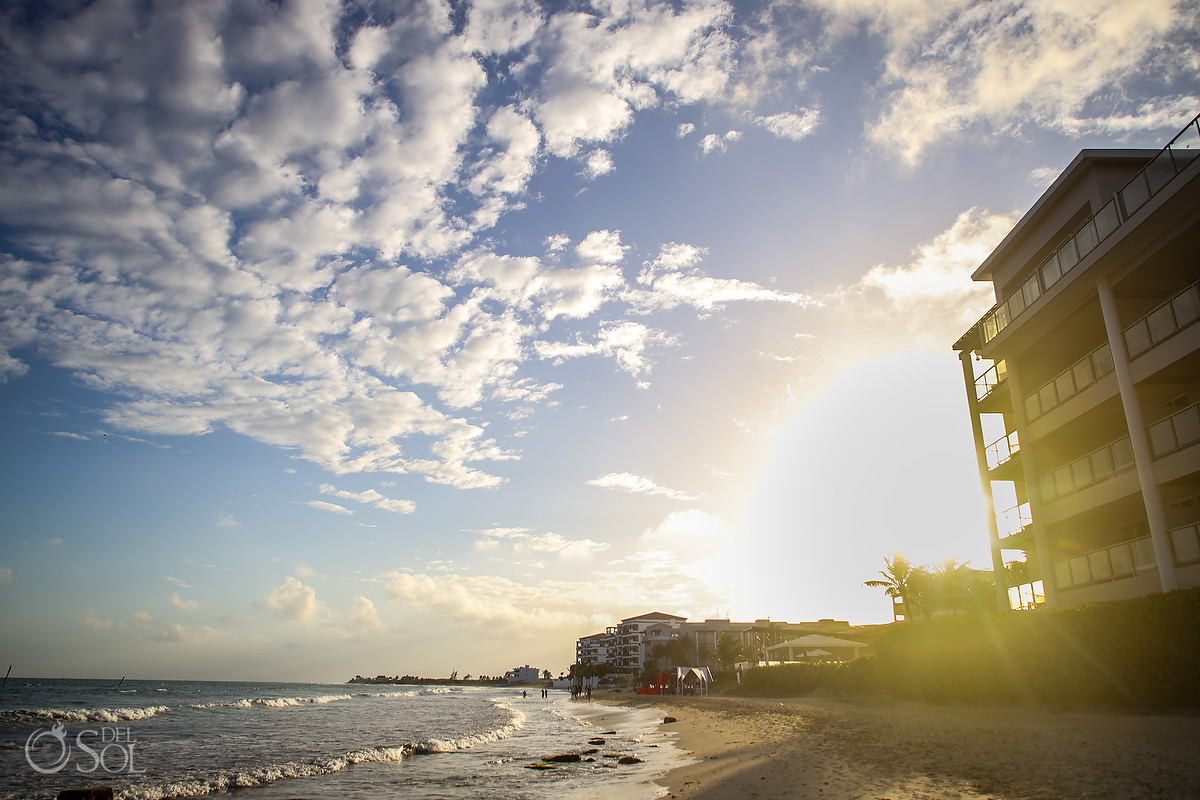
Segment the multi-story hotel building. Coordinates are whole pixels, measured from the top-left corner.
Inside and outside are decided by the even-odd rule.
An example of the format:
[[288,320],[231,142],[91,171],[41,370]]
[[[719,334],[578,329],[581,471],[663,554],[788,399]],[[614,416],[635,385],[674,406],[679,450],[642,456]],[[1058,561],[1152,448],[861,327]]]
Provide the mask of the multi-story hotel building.
[[811,622],[792,623],[762,619],[751,622],[732,622],[727,619],[709,619],[692,622],[683,617],[659,612],[654,612],[621,620],[619,625],[609,627],[603,632],[579,638],[576,645],[576,664],[602,665],[611,673],[632,674],[640,673],[652,659],[657,646],[676,640],[683,642],[689,657],[698,663],[711,659],[717,651],[720,638],[725,635],[732,636],[741,647],[747,661],[767,659],[767,646],[805,635],[838,633],[850,630],[849,622],[828,619]]
[[959,340],[982,486],[987,504],[992,557],[1003,602],[1013,607],[1068,606],[1200,585],[1200,282],[1200,127],[1195,119],[1162,150],[1082,150],[972,276],[993,283],[997,305]]

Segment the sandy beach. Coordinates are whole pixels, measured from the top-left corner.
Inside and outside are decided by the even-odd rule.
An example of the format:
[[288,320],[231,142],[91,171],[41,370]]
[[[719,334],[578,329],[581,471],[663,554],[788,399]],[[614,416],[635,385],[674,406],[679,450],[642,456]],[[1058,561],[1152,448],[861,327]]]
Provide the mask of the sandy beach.
[[718,697],[655,697],[612,695],[597,698],[597,703],[655,707],[678,720],[667,725],[676,732],[678,745],[695,760],[668,773],[662,780],[671,797],[693,800],[744,800],[784,798],[834,800],[974,800],[979,797],[1000,800],[1116,800],[1120,798],[1200,798],[1200,717],[927,705],[897,701],[843,702],[825,698],[749,699]]

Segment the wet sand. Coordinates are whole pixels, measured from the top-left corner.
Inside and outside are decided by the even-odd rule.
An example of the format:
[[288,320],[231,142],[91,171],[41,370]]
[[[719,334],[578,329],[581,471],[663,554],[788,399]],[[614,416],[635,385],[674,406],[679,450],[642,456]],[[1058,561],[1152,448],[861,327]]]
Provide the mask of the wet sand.
[[671,797],[693,800],[865,800],[977,800],[1087,800],[1200,799],[1200,717],[928,705],[898,701],[844,702],[824,698],[748,699],[717,697],[648,697],[624,694],[597,696],[597,703],[655,707],[678,720],[663,726],[676,732],[678,746],[693,756],[693,762],[671,771],[661,781]]

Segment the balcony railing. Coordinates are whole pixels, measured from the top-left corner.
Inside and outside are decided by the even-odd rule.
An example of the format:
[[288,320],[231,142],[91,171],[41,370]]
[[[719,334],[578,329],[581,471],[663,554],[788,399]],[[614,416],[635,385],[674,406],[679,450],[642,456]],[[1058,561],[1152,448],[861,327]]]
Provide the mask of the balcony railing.
[[1200,525],[1193,524],[1170,531],[1175,561],[1178,566],[1200,562]]
[[986,314],[977,324],[984,346],[992,340],[1035,301],[1107,238],[1200,155],[1200,115],[1198,115],[1157,155],[1136,175],[1047,258],[1020,288]]
[[1183,409],[1147,427],[1154,457],[1157,458],[1188,446],[1200,440],[1200,403]]
[[1027,397],[1025,401],[1027,419],[1031,421],[1051,410],[1093,384],[1114,369],[1111,348],[1105,343],[1075,363]]
[[977,401],[982,401],[1007,379],[1007,367],[1004,359],[997,362],[975,381]]
[[1081,490],[1110,478],[1134,466],[1134,457],[1129,437],[1125,436],[1094,451],[1041,477],[1039,484],[1043,502],[1048,501]]
[[1088,553],[1059,561],[1055,565],[1056,583],[1059,589],[1075,588],[1130,577],[1157,567],[1150,537],[1146,536],[1132,541],[1094,550]]
[[1002,539],[1019,533],[1033,523],[1030,503],[1024,503],[997,513],[996,517],[998,536]]
[[1017,432],[1013,431],[997,440],[987,447],[986,454],[988,469],[993,470],[1011,460],[1015,454],[1021,451]]
[[1140,319],[1124,331],[1125,342],[1131,359],[1150,349],[1200,319],[1200,281],[1193,284]]

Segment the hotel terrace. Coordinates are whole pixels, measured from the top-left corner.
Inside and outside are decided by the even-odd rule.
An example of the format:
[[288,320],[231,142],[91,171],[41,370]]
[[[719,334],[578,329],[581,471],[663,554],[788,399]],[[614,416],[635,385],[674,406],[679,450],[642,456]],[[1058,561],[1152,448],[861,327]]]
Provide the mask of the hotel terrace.
[[1195,119],[1162,150],[1082,150],[974,274],[973,279],[992,282],[998,304],[959,340],[981,482],[987,504],[992,557],[998,580],[1002,607],[1069,606],[1200,585],[1200,283],[1200,127]]

